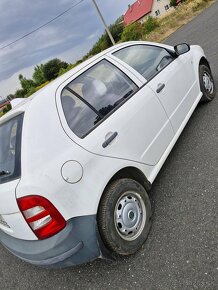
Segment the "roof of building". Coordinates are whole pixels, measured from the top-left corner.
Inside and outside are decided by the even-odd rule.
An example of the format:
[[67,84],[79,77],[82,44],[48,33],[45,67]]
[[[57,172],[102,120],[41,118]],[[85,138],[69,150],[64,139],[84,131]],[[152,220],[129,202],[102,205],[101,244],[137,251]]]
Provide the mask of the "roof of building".
[[124,16],[124,22],[125,24],[129,24],[138,20],[147,14],[151,12],[152,8],[153,0],[137,0],[136,2],[131,5],[129,5],[129,7],[127,11]]

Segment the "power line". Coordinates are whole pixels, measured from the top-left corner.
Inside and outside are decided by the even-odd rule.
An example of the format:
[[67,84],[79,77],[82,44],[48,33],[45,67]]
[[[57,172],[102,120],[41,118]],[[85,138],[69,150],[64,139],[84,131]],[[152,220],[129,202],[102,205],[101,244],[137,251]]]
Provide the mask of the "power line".
[[74,4],[69,8],[58,15],[42,25],[31,31],[24,35],[9,43],[1,47],[0,46],[0,50],[4,49],[17,42],[25,38],[30,35],[43,28],[49,24],[56,20],[71,10],[75,7],[77,6],[85,0],[80,0],[80,1],[75,4]]

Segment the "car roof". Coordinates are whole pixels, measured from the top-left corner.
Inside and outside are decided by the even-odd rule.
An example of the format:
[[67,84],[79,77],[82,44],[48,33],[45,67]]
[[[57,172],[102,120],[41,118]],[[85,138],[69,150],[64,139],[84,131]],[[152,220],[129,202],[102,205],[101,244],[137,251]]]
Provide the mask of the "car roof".
[[43,95],[45,98],[45,95],[49,96],[50,95],[55,95],[57,88],[65,81],[69,78],[76,74],[90,64],[100,58],[118,50],[129,46],[140,44],[145,44],[155,46],[159,46],[167,49],[171,49],[172,51],[172,47],[167,45],[158,43],[142,41],[131,41],[129,42],[125,42],[118,44],[107,49],[90,58],[73,68],[69,71],[54,80],[41,89],[34,93],[34,94],[27,98],[25,98],[16,105],[6,114],[2,117],[0,119],[0,123],[2,123],[11,118],[12,116],[17,115],[16,111],[20,112],[21,111],[25,111],[28,106],[32,100],[33,100],[38,96]]

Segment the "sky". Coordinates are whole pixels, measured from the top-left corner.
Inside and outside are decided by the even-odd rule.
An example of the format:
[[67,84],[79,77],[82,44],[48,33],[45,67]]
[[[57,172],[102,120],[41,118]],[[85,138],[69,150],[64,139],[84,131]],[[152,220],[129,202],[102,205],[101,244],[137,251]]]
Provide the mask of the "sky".
[[[31,78],[34,66],[57,57],[68,62],[74,62],[87,53],[92,46],[98,39],[104,31],[102,23],[91,0],[84,0],[79,4],[62,16],[43,28],[15,43],[3,49],[3,47],[49,21],[81,0],[15,0],[11,1],[5,0],[0,0],[0,96],[4,97],[11,93],[13,94],[19,86],[18,76],[21,72],[26,78]],[[97,0],[97,3],[108,25],[112,23],[127,10],[129,4],[135,1],[127,0]]]

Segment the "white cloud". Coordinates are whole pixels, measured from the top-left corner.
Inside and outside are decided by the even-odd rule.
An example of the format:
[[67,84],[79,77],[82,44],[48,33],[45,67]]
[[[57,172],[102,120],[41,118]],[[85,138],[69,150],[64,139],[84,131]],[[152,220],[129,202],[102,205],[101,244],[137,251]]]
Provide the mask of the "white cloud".
[[24,69],[23,70],[16,73],[9,78],[5,80],[1,81],[0,82],[0,96],[6,97],[8,94],[13,93],[18,89],[22,88],[20,86],[20,85],[18,77],[21,73],[26,76],[24,77],[30,78],[32,75],[33,71],[33,67],[28,67]]
[[94,33],[90,34],[86,39],[88,40],[91,40],[97,37],[98,35],[98,33]]
[[[13,93],[19,85],[17,78],[18,74],[21,73],[28,76],[27,72],[31,71],[36,64],[40,64],[51,58],[58,57],[69,62],[73,62],[83,56],[100,36],[104,30],[104,28],[91,1],[84,1],[74,9],[70,11],[44,28],[39,30],[13,45],[3,50],[0,49],[0,95],[5,94]],[[18,38],[43,24],[68,8],[72,5],[72,0],[57,0],[49,1],[39,0],[35,1],[23,0],[15,0],[11,1],[5,0],[0,0],[0,7],[1,14],[0,23],[0,47]],[[108,24],[112,23],[117,18],[124,13],[128,4],[127,0],[122,1],[112,0],[109,1],[97,0],[100,8]]]
[[[13,93],[18,89],[20,89],[20,83],[18,78],[19,74],[21,74],[25,77],[27,78],[31,78],[34,70],[34,66],[30,66],[19,71],[14,74],[9,78],[0,82],[0,96],[6,97],[8,94]],[[73,47],[70,49],[64,52],[57,55],[58,54],[51,55],[51,56],[47,58],[42,60],[40,63],[45,63],[49,60],[56,57],[60,59],[68,62],[71,63],[75,62],[77,60],[86,53],[89,47],[87,43],[82,44],[84,45],[78,45],[77,47]]]

